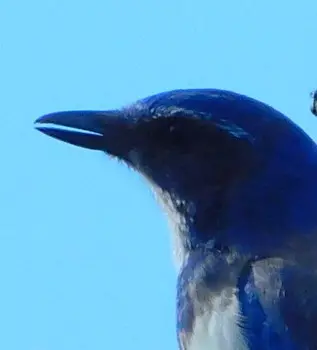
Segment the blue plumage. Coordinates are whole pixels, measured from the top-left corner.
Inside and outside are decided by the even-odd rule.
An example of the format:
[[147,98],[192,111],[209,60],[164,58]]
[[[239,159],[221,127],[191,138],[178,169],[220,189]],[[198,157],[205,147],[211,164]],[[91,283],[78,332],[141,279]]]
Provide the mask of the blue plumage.
[[[212,89],[171,91],[148,97],[124,109],[111,111],[74,111],[49,114],[37,120],[37,128],[50,136],[83,147],[101,150],[124,161],[130,166],[144,175],[157,195],[172,224],[179,272],[177,292],[177,327],[180,350],[317,350],[317,337],[314,330],[317,320],[317,307],[315,299],[317,291],[316,269],[317,227],[317,146],[301,129],[285,116],[268,105],[242,95],[227,91]],[[62,130],[63,126],[81,129],[76,131]]]

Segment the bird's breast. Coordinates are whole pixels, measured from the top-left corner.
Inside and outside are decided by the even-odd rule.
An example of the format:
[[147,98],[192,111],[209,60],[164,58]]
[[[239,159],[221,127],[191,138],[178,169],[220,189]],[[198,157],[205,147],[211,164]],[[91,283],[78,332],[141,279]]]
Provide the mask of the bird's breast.
[[214,298],[211,305],[206,305],[206,307],[202,314],[196,317],[193,326],[193,330],[186,342],[183,342],[184,345],[182,350],[248,350],[247,340],[245,338],[243,334],[243,329],[240,325],[241,319],[239,307],[239,303],[236,296],[234,296],[228,301],[226,294],[221,293],[220,295]]

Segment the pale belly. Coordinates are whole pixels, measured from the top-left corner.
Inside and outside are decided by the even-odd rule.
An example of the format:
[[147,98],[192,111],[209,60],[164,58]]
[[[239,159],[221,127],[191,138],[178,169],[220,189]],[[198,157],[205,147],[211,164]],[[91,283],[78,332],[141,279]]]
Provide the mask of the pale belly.
[[224,301],[222,296],[218,296],[213,302],[213,311],[211,314],[206,310],[205,314],[196,318],[193,330],[192,336],[183,348],[185,350],[248,350],[249,348],[246,340],[243,334],[243,328],[239,327],[239,322],[241,322],[241,317],[239,314],[239,310],[237,298],[235,296],[230,300],[230,304],[223,308],[222,306]]

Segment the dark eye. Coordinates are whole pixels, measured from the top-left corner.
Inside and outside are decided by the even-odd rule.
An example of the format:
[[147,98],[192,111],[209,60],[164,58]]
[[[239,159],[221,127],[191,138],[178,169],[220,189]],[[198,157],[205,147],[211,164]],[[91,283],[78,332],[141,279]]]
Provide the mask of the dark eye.
[[177,119],[179,118],[161,118],[153,120],[140,124],[139,131],[142,135],[142,139],[146,142],[147,147],[155,146],[156,147],[158,146],[166,148],[167,147],[169,148],[180,140],[181,136],[185,130]]
[[155,133],[155,139],[158,144],[171,150],[175,149],[182,150],[182,152],[186,152],[190,148],[192,143],[197,141],[195,129],[194,125],[193,120],[188,120],[184,118],[180,117],[171,117],[161,121],[161,122]]

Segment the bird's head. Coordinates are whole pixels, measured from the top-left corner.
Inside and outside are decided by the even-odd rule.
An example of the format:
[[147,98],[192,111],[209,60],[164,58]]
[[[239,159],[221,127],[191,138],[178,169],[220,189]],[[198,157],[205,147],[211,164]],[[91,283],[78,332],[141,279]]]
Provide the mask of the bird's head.
[[[285,193],[279,193],[278,184],[282,186],[288,181],[298,181],[300,185],[307,180],[303,174],[310,163],[311,152],[316,148],[310,138],[285,116],[272,108],[256,100],[228,91],[208,89],[204,90],[180,90],[163,93],[143,99],[128,107],[119,110],[105,111],[76,111],[52,113],[39,118],[36,122],[36,128],[50,136],[75,145],[91,149],[100,150],[125,162],[144,176],[155,190],[172,220],[184,246],[189,249],[202,243],[220,241],[223,245],[238,243],[237,234],[230,231],[234,225],[246,230],[255,230],[260,219],[266,226],[270,224],[261,213],[261,205],[264,201],[268,202],[281,201]],[[277,220],[273,214],[271,221]]]

